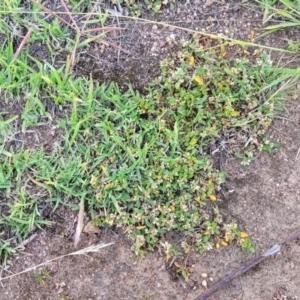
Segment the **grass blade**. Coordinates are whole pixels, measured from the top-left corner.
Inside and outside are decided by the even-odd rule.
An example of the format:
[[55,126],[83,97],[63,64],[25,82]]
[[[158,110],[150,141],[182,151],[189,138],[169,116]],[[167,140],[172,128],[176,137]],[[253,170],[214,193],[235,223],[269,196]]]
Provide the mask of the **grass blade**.
[[83,228],[84,210],[84,198],[82,198],[80,202],[79,212],[78,215],[78,219],[77,223],[76,230],[74,237],[74,244],[75,248],[76,248],[80,240],[80,236]]

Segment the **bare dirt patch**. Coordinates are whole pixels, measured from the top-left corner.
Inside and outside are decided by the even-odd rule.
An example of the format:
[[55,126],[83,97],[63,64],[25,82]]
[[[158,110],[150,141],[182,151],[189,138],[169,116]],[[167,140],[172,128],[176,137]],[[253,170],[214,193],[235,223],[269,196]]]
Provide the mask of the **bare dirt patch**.
[[48,151],[54,150],[63,139],[62,132],[61,130],[54,127],[45,125],[40,125],[42,126],[33,127],[29,127],[25,132],[21,132],[15,135],[15,139],[21,143],[26,148],[24,149],[31,148],[38,148],[42,147],[46,150],[50,150]]

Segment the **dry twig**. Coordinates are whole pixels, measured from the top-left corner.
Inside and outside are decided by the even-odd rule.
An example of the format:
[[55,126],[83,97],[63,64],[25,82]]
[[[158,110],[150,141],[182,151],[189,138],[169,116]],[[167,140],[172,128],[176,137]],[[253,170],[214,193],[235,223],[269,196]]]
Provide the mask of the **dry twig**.
[[248,270],[256,265],[268,257],[275,254],[279,252],[282,246],[287,244],[299,238],[300,238],[300,231],[298,231],[287,238],[280,243],[275,245],[267,251],[244,264],[243,266],[238,269],[234,271],[224,278],[202,295],[198,296],[195,300],[206,300],[221,288],[231,281],[244,273]]
[[25,45],[31,34],[33,30],[33,28],[30,28],[27,33],[24,37],[21,43],[15,53],[12,59],[12,62],[16,60],[19,55],[21,51]]
[[33,270],[37,268],[45,265],[56,260],[64,258],[68,256],[79,255],[86,255],[87,253],[98,252],[103,248],[111,245],[115,243],[109,243],[107,244],[103,244],[93,245],[83,249],[64,255],[54,258],[42,263],[29,268],[22,271],[18,273],[13,274],[2,278],[0,278],[0,282],[4,281],[3,280],[11,278]]

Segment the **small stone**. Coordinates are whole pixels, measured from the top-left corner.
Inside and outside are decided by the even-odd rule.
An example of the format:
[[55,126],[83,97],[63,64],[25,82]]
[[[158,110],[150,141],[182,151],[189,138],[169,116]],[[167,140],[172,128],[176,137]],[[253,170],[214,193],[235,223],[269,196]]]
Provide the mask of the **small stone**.
[[161,48],[165,47],[167,43],[167,42],[162,40],[159,45]]
[[158,26],[156,24],[152,26],[152,30],[157,30],[158,28]]
[[203,278],[207,278],[209,276],[205,273],[202,273],[201,276]]
[[207,281],[205,280],[202,281],[202,286],[206,288],[207,286]]
[[151,47],[151,52],[155,52],[157,49],[157,47],[158,43],[156,42],[154,42],[152,48]]
[[213,4],[214,0],[206,0],[206,2],[204,6],[205,7],[207,7]]
[[100,47],[100,52],[103,53],[104,52],[106,47],[105,46],[103,43]]
[[213,278],[211,277],[208,279],[212,282],[213,282]]
[[170,34],[170,37],[168,37],[172,40],[175,40],[175,34],[171,33],[173,34]]
[[292,262],[290,262],[290,268],[293,269],[294,267],[294,263]]
[[92,223],[92,221],[91,221],[87,223],[83,229],[83,232],[90,234],[97,234],[101,232],[100,228],[96,226],[95,227]]

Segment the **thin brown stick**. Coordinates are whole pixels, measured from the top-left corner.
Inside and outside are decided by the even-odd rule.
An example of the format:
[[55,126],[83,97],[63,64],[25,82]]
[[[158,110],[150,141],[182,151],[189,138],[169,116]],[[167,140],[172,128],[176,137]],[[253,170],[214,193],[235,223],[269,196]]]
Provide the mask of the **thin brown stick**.
[[300,231],[298,231],[287,238],[280,243],[275,245],[267,251],[244,264],[243,266],[236,270],[231,273],[220,281],[206,292],[203,294],[198,296],[195,300],[206,300],[221,288],[229,282],[246,272],[248,270],[256,265],[262,261],[267,257],[272,255],[278,253],[283,245],[287,244],[294,240],[295,240],[300,237]]
[[67,6],[63,0],[61,0],[61,3],[70,19],[72,22],[77,31],[79,31],[79,29],[75,20],[69,10]]
[[129,55],[132,55],[132,53],[130,53],[130,52],[126,50],[121,47],[107,41],[107,40],[105,41],[100,39],[99,41],[99,39],[94,41],[97,43],[103,44],[107,46],[111,46],[115,48],[120,50]]
[[91,12],[89,14],[88,12],[87,18],[85,22],[85,23],[82,28],[82,32],[85,31],[85,28],[88,22],[96,9],[99,3],[99,0],[97,0],[93,7]]
[[86,33],[93,32],[104,31],[108,30],[106,31],[117,30],[124,30],[127,28],[113,27],[103,27],[101,28],[100,27],[96,28],[88,29],[83,32],[84,34]]
[[20,53],[30,36],[33,30],[33,28],[30,28],[24,37],[21,43],[15,53],[12,59],[12,63],[15,59],[16,60]]
[[47,12],[53,16],[58,19],[62,22],[66,24],[72,28],[77,31],[76,27],[75,27],[61,17],[56,13],[52,11],[44,6],[32,0],[31,1],[32,3],[38,6],[43,10],[46,12]]
[[99,252],[100,249],[107,247],[114,244],[114,242],[112,242],[107,244],[103,244],[93,245],[88,247],[74,252],[59,256],[34,266],[26,269],[18,273],[13,274],[2,278],[1,276],[0,278],[0,282],[2,282],[4,280],[9,279],[14,277],[31,271],[36,269],[37,268],[48,264],[54,261],[64,258],[68,256],[81,255],[85,255],[88,253],[94,253]]
[[75,42],[75,44],[71,55],[69,68],[70,69],[66,70],[66,74],[67,74],[72,70],[75,63],[75,59],[77,50],[79,43],[81,35],[81,33],[79,30],[76,35]]

